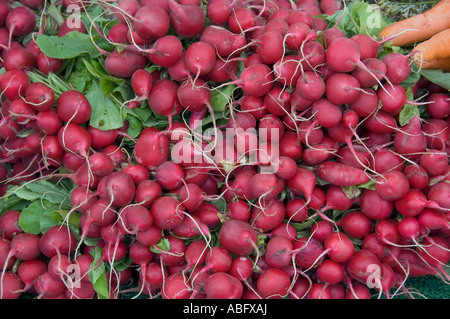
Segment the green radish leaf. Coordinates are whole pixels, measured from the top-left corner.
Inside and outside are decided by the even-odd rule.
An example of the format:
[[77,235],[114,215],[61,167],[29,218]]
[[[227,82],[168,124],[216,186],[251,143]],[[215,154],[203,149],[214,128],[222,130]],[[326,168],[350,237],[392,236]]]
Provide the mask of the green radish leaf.
[[450,91],[450,73],[443,72],[442,70],[421,69],[420,74],[426,78],[430,81],[442,87],[448,91]]
[[235,85],[229,85],[213,90],[212,89],[210,102],[212,107],[215,112],[221,112],[225,111],[227,105],[229,105],[231,100],[232,100],[232,95],[235,88]]
[[51,227],[57,225],[62,221],[62,217],[59,210],[58,206],[52,205],[49,203],[39,201],[35,201],[22,210],[19,219],[19,226],[26,232],[34,234],[41,234]]
[[43,53],[50,57],[60,59],[71,59],[87,53],[92,58],[99,57],[101,54],[93,43],[89,35],[77,31],[73,31],[62,37],[43,35],[38,35],[36,38],[36,42]]
[[123,126],[124,124],[119,107],[112,99],[104,94],[101,89],[100,85],[97,81],[93,81],[91,85],[85,95],[92,107],[92,111],[91,118],[89,124],[98,129],[103,130],[117,129]]
[[97,246],[90,252],[94,258],[91,265],[89,272],[89,280],[94,285],[94,289],[97,293],[99,299],[109,299],[110,295],[109,292],[107,279],[106,274],[106,267],[104,261],[97,265],[102,257],[102,248]]
[[420,115],[420,110],[418,106],[416,105],[405,104],[399,114],[399,122],[400,126],[404,126],[408,124],[411,120],[411,119],[417,115]]

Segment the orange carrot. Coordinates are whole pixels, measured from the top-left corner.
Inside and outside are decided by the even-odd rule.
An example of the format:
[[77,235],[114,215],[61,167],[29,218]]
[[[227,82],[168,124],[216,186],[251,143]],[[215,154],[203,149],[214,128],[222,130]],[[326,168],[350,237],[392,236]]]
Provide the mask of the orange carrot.
[[393,46],[403,46],[412,44],[429,39],[436,34],[446,29],[450,28],[450,0],[442,0],[425,12],[400,21],[394,23],[382,30],[378,36],[380,40],[391,39]]
[[450,57],[446,57],[448,58],[443,58],[435,59],[431,61],[422,63],[419,62],[421,61],[415,61],[415,64],[420,67],[424,69],[439,69],[445,72],[450,72]]
[[420,43],[412,50],[411,55],[412,59],[423,63],[425,62],[429,62],[435,59],[446,58],[450,57],[450,28],[440,32],[429,39]]

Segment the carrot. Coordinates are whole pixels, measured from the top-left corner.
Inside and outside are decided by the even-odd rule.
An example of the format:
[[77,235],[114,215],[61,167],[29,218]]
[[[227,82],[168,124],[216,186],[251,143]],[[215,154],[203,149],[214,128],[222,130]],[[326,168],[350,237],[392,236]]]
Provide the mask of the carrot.
[[438,33],[429,39],[418,44],[412,51],[412,59],[417,60],[422,63],[429,62],[435,59],[446,58],[450,57],[450,28],[445,30]]
[[415,61],[415,64],[420,67],[424,69],[439,69],[445,72],[450,72],[450,57],[446,57],[448,58],[440,58],[427,62],[425,62],[421,64],[420,61]]
[[390,25],[381,31],[378,37],[382,40],[389,38],[394,46],[404,46],[427,40],[436,34],[449,28],[450,28],[450,0],[442,0],[433,7],[423,13],[401,20]]

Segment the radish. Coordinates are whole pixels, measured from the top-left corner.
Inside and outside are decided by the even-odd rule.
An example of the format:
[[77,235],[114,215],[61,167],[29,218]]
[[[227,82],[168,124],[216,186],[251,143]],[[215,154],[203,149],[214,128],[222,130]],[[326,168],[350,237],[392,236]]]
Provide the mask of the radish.
[[59,254],[63,255],[67,255],[71,253],[75,250],[77,242],[76,237],[70,229],[63,225],[57,225],[50,228],[40,237],[39,247],[41,251],[46,257],[51,258]]
[[213,46],[206,42],[199,41],[193,43],[186,49],[185,56],[186,66],[189,71],[197,76],[201,76],[206,74],[210,72],[214,66],[216,59],[216,52]]
[[394,137],[394,147],[397,153],[412,159],[419,158],[422,153],[426,150],[427,143],[426,138],[421,129],[422,125],[418,116],[414,116],[408,124],[401,128]]
[[11,101],[21,96],[24,96],[26,91],[28,87],[31,83],[31,81],[26,73],[22,71],[18,70],[12,70],[4,72],[0,76],[0,88],[4,97]]
[[32,32],[36,25],[36,15],[33,10],[25,6],[20,6],[11,10],[6,17],[5,23],[10,33],[10,36],[19,37],[26,35]]
[[311,237],[302,237],[294,242],[294,246],[293,255],[295,258],[295,264],[302,268],[304,270],[313,268],[317,266],[324,257],[324,251],[323,244],[319,241]]
[[342,227],[343,231],[349,236],[353,238],[362,239],[368,234],[372,232],[372,226],[373,228],[372,220],[366,215],[359,211],[351,211],[344,215],[344,217],[337,222],[340,227]]
[[187,38],[191,38],[200,34],[204,26],[206,17],[205,13],[201,7],[197,5],[191,4],[181,4],[173,0],[169,0],[170,14],[169,13],[170,24],[174,30],[176,34],[182,37]]
[[292,240],[286,237],[280,236],[274,236],[267,242],[265,254],[264,253],[265,259],[270,266],[274,268],[283,268],[287,266],[292,262],[291,253],[293,249],[293,244]]
[[0,288],[0,299],[19,299],[22,293],[24,285],[22,281],[20,279],[14,272],[9,272],[4,273],[2,277]]
[[37,259],[32,259],[21,262],[17,269],[17,275],[24,285],[23,291],[27,291],[33,288],[34,283],[39,276],[47,271],[47,264],[43,259],[35,258]]
[[380,196],[387,200],[394,201],[401,198],[406,195],[410,187],[409,181],[405,174],[401,172],[396,170],[387,171],[377,178],[375,185],[375,189],[376,189]]
[[377,191],[368,189],[364,189],[361,194],[359,201],[360,201],[361,211],[367,216],[372,219],[377,220],[381,220],[390,217],[393,212],[394,208],[394,203],[381,197]]
[[347,264],[347,270],[350,276],[356,280],[364,284],[368,282],[370,276],[372,276],[375,281],[375,284],[380,284],[379,282],[380,278],[375,275],[374,277],[374,272],[381,269],[381,263],[375,254],[368,250],[364,249],[359,249],[361,250],[356,251],[352,257]]
[[369,178],[366,173],[362,170],[348,165],[335,162],[331,161],[325,161],[319,165],[317,173],[320,178],[334,185],[341,186],[350,186],[354,185],[363,184],[369,181]]
[[134,72],[145,67],[148,62],[148,60],[143,54],[126,49],[118,51],[116,47],[112,53],[108,53],[104,63],[105,68],[110,75],[122,78],[127,78],[132,76]]
[[287,274],[285,270],[276,268],[269,268],[262,273],[258,278],[256,284],[257,292],[265,299],[278,299],[282,298],[287,295],[291,283],[289,275]]
[[170,155],[169,141],[166,135],[158,134],[159,130],[156,131],[143,129],[141,132],[136,142],[134,150],[135,156],[137,163],[145,167],[150,170],[154,169],[164,162],[168,160]]
[[231,252],[237,255],[244,256],[250,254],[256,247],[257,238],[257,234],[254,228],[248,223],[243,221],[237,220],[229,220],[223,224],[220,230],[219,235],[219,240],[222,246]]
[[156,39],[161,37],[165,35],[169,28],[169,16],[167,12],[163,8],[156,6],[144,5],[139,8],[134,15],[133,27],[136,31],[138,35],[144,39]]
[[152,215],[154,224],[160,228],[165,229],[171,229],[177,226],[182,222],[184,218],[183,209],[180,202],[176,198],[169,196],[161,196],[155,200],[152,206],[150,211]]
[[338,263],[343,263],[349,261],[352,257],[354,253],[355,249],[353,243],[348,236],[343,233],[333,232],[325,239],[324,244],[324,248],[327,253],[328,257],[332,260]]
[[91,105],[83,93],[79,92],[75,90],[64,91],[57,99],[56,109],[61,120],[67,123],[69,122],[72,124],[82,124],[86,122],[90,119],[92,111]]
[[19,225],[19,220],[21,212],[17,210],[5,210],[0,216],[0,234],[2,238],[10,240],[17,234],[23,232],[23,231]]
[[334,261],[330,259],[325,259],[317,268],[317,279],[329,285],[335,285],[339,283],[343,280],[344,276],[344,270],[341,263]]
[[206,281],[204,289],[205,293],[207,299],[240,299],[243,293],[243,285],[240,280],[225,272],[217,272],[208,277]]

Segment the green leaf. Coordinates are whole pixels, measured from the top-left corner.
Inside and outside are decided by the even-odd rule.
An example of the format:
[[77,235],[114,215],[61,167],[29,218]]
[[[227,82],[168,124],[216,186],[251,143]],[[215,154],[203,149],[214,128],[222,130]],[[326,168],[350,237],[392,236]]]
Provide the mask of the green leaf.
[[87,34],[76,31],[72,31],[63,37],[43,35],[38,35],[36,38],[36,42],[41,50],[49,57],[60,59],[71,59],[87,53],[92,58],[100,57],[100,53],[92,41],[89,35]]
[[404,126],[408,124],[411,120],[411,119],[417,115],[420,115],[420,110],[418,106],[417,105],[405,104],[399,114],[399,122],[400,126]]
[[212,107],[214,111],[219,112],[225,111],[226,107],[226,106],[230,104],[231,98],[235,88],[235,85],[229,85],[218,89],[213,90],[211,93],[211,97],[210,102]]
[[104,262],[102,262],[97,266],[102,257],[102,248],[96,246],[91,252],[94,258],[91,264],[91,267],[89,271],[89,279],[91,283],[92,283],[97,294],[99,299],[109,299],[109,292],[107,279],[106,274],[106,268]]
[[422,69],[419,73],[430,81],[440,86],[449,91],[450,91],[450,73],[443,72],[443,70]]
[[34,234],[41,234],[51,227],[59,224],[62,220],[62,218],[58,211],[58,207],[45,202],[35,201],[25,208],[22,211],[19,218],[19,226],[26,232]]
[[26,200],[33,201],[38,199],[42,200],[44,199],[54,204],[61,205],[66,207],[70,205],[70,196],[69,192],[58,186],[46,180],[40,180],[42,181],[33,182],[25,184],[17,189],[16,194],[19,197]]
[[168,239],[166,238],[162,238],[156,245],[157,249],[154,248],[156,247],[150,246],[150,250],[155,253],[161,253],[161,251],[169,251],[170,249],[170,243]]
[[93,81],[91,85],[85,95],[92,107],[92,112],[90,121],[90,125],[98,129],[103,130],[117,129],[123,126],[124,124],[119,107],[112,99],[104,94],[101,89],[100,85],[97,81]]

